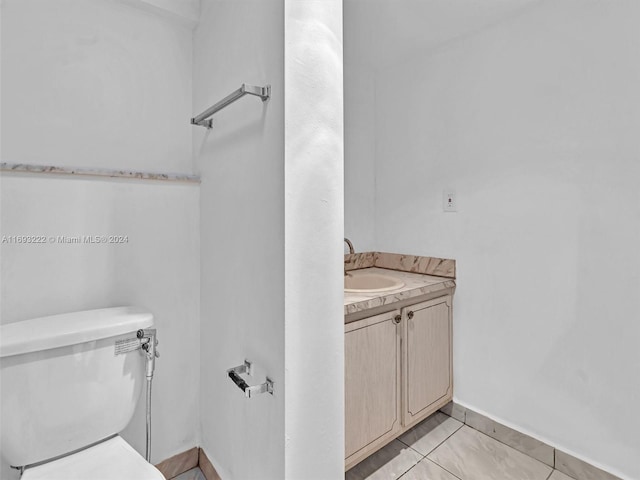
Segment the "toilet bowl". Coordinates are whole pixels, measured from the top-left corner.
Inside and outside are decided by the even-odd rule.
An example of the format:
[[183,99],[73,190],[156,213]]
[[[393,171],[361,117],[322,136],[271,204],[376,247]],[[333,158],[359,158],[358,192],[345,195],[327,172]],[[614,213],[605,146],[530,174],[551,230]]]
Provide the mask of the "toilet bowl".
[[23,469],[22,480],[163,480],[164,476],[119,435],[131,420],[145,380],[145,355],[136,334],[138,330],[153,327],[153,314],[137,307],[118,307],[43,317],[0,326],[0,399],[2,455],[11,466]]

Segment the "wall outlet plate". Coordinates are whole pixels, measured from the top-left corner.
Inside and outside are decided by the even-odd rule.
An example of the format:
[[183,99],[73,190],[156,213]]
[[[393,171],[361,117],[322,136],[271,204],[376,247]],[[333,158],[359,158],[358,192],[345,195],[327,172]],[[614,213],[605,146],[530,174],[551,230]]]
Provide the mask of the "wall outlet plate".
[[443,212],[457,212],[457,199],[455,190],[449,188],[443,190]]

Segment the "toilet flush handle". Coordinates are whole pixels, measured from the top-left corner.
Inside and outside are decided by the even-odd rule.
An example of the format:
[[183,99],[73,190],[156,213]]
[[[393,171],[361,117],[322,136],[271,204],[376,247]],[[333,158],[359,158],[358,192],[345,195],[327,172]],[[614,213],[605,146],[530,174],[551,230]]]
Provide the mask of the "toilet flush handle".
[[156,336],[156,329],[141,329],[137,331],[137,336],[141,341],[141,347],[146,353],[147,360],[146,373],[147,378],[152,378],[155,368],[155,358],[159,357],[159,352],[156,347],[158,343]]

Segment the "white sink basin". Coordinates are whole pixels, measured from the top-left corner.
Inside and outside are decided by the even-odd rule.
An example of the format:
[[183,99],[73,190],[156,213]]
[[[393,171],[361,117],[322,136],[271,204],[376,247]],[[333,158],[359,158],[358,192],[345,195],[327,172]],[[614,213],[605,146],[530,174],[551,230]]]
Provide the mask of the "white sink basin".
[[391,291],[402,287],[405,285],[402,281],[387,275],[375,273],[365,273],[349,272],[347,276],[344,277],[344,291],[347,292],[373,293]]

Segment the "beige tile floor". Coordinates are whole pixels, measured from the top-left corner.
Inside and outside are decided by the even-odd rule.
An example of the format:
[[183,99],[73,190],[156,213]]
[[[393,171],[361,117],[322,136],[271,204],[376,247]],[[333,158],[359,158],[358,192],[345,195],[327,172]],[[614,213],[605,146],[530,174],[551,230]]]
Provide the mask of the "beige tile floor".
[[440,412],[437,412],[397,439],[348,471],[345,476],[345,480],[388,480],[392,479],[413,480],[574,480],[566,475],[553,469],[547,465],[512,448]]

